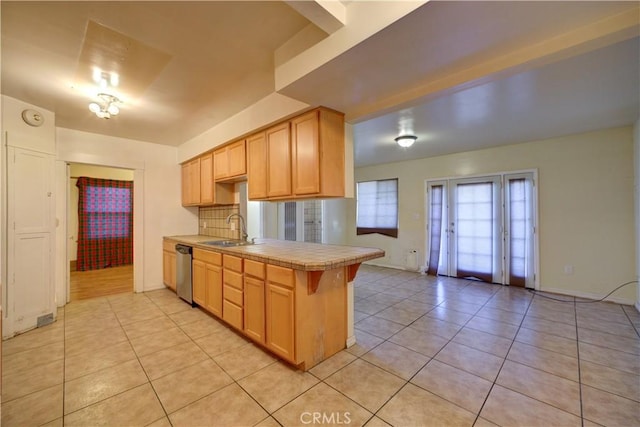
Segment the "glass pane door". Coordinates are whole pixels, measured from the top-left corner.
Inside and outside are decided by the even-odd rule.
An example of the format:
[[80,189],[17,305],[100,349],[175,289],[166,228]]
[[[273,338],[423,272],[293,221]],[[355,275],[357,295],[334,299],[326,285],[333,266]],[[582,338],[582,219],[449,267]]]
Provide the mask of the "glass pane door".
[[501,263],[501,217],[499,209],[501,205],[500,200],[500,177],[489,177],[478,180],[460,180],[452,181],[450,220],[450,229],[452,249],[451,266],[450,270],[457,277],[465,277],[474,278],[489,282],[500,282],[502,274]]
[[506,255],[507,283],[515,286],[530,287],[534,284],[533,268],[534,241],[533,237],[535,231],[533,217],[533,174],[527,173],[525,174],[514,174],[505,176],[505,193],[506,201],[505,205],[506,239]]

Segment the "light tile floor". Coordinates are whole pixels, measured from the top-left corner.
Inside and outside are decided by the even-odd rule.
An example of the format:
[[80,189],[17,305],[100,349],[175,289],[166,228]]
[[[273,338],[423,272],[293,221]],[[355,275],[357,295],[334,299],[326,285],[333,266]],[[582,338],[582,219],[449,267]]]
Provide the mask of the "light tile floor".
[[640,425],[640,316],[634,307],[607,303],[585,303],[566,297],[567,302],[553,301],[520,289],[447,278],[437,278],[363,265],[355,281],[357,344],[304,373],[286,366],[200,310],[189,307],[168,290],[114,296],[74,302],[59,311],[58,322],[3,342],[2,426],[14,426],[234,425],[239,426],[316,425],[320,424],[385,426],[471,425],[490,426]]

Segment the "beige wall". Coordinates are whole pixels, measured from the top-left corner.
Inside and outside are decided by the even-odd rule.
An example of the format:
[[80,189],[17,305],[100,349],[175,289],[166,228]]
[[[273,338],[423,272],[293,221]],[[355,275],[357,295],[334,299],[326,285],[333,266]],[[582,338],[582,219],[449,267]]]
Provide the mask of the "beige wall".
[[[355,201],[348,201],[348,240],[350,244],[378,247],[386,251],[387,256],[379,260],[380,264],[402,267],[408,250],[418,248],[420,260],[424,263],[425,241],[425,181],[431,179],[468,176],[531,169],[538,169],[540,270],[539,274],[541,289],[586,296],[603,296],[615,287],[636,277],[636,266],[634,228],[634,184],[632,127],[624,127],[546,140],[405,162],[392,163],[356,169],[356,181],[399,177],[400,230],[398,240],[378,235],[355,236]],[[619,299],[632,304],[636,299],[636,288],[630,285],[613,295]],[[573,274],[564,274],[564,265],[573,265]]]
[[72,261],[77,259],[78,206],[79,193],[76,185],[78,177],[84,176],[96,178],[119,180],[133,181],[133,170],[81,164],[69,164],[70,183],[69,181],[69,195],[68,216],[67,231],[69,240],[67,248],[68,252],[68,259]]

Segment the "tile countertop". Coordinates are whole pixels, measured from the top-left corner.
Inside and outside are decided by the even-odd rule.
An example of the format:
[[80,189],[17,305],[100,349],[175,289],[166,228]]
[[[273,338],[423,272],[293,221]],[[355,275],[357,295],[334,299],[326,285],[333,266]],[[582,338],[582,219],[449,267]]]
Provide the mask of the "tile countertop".
[[183,236],[165,236],[164,239],[206,250],[234,255],[239,257],[304,271],[322,271],[360,263],[373,259],[383,257],[386,253],[379,249],[362,247],[296,242],[271,239],[256,239],[256,244],[252,245],[233,247],[219,247],[203,244],[202,242],[228,239],[199,235],[185,235]]

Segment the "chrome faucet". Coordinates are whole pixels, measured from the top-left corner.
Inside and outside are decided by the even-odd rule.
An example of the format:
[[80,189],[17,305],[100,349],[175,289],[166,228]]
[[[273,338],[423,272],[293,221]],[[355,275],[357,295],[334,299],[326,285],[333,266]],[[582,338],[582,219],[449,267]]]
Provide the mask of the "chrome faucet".
[[226,223],[229,224],[232,217],[236,216],[241,220],[241,224],[242,238],[241,240],[246,241],[248,237],[247,231],[246,229],[245,220],[241,214],[237,213],[233,213],[229,215],[228,215],[226,219]]

